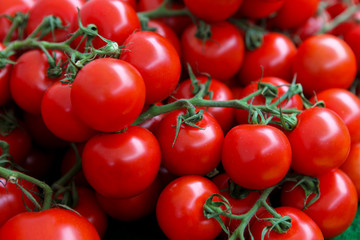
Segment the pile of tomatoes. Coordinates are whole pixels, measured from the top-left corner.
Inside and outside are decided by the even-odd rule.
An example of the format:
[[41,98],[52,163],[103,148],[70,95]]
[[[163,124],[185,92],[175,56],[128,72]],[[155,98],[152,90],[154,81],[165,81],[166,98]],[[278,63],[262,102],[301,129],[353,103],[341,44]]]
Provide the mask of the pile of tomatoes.
[[356,0],[99,0],[0,0],[0,239],[34,240],[39,239],[130,239],[134,236],[161,239],[326,239],[341,236],[352,223],[356,215],[360,193],[360,108],[358,71],[360,67],[360,3]]

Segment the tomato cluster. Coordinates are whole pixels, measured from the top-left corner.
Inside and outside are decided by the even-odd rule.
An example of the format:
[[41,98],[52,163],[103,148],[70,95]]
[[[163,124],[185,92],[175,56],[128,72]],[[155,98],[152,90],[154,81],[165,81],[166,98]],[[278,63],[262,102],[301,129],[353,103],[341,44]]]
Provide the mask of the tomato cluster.
[[34,240],[39,239],[110,239],[128,235],[126,227],[134,222],[136,234],[144,238],[142,229],[157,228],[150,238],[165,239],[328,239],[341,235],[352,223],[356,215],[360,193],[360,101],[358,71],[360,67],[360,24],[360,3],[356,0],[123,0],[0,0],[0,239]]

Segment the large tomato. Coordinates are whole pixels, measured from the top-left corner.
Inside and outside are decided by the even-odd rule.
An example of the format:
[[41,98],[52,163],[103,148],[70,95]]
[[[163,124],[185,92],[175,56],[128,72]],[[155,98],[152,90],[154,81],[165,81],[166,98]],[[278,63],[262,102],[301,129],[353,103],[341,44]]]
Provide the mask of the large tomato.
[[122,60],[109,58],[103,58],[92,61],[80,70],[73,83],[71,93],[71,104],[76,115],[86,124],[92,128],[100,131],[109,132],[113,132],[118,131],[130,125],[136,119],[143,109],[145,98],[145,85],[142,77],[136,68],[130,64]]
[[340,166],[346,159],[349,153],[351,141],[349,132],[343,120],[333,111],[327,108],[315,107],[306,110],[299,114],[297,126],[290,132],[287,135],[290,142],[293,155],[291,166],[292,169],[300,173],[313,176],[325,173]]
[[189,175],[191,176],[184,176],[176,179],[170,183],[168,185],[161,193],[156,206],[156,214],[159,225],[161,229],[169,239],[176,240],[181,240],[185,239],[192,240],[213,240],[221,232],[221,228],[218,222],[214,219],[208,219],[204,217],[203,206],[208,197],[215,193],[219,193],[219,191],[215,184],[209,180],[201,176]]
[[243,124],[235,127],[230,130],[225,137],[222,149],[222,163],[225,171],[235,183],[243,187],[251,189],[264,189],[274,185],[281,181],[288,171],[290,167],[292,153],[289,141],[282,131],[274,127],[266,125],[255,125]]
[[105,196],[109,197],[122,198],[135,196],[145,190],[154,180],[159,170],[160,164],[160,150],[158,142],[153,134],[149,131],[143,128],[136,126],[131,126],[123,132],[119,133],[98,135],[91,138],[86,144],[83,150],[82,157],[82,163],[84,174],[89,183],[96,191]]
[[82,240],[101,240],[94,226],[85,218],[74,212],[64,209],[59,209],[55,208],[39,212],[25,212],[17,215],[3,225],[0,229],[0,239],[27,240],[49,239],[56,240],[67,240],[71,239]]
[[[320,228],[323,234],[326,239],[332,238],[339,235],[345,231],[352,223],[356,213],[358,205],[357,193],[354,185],[346,174],[342,170],[336,169],[325,174],[317,176],[320,182],[320,198],[306,209],[303,211],[313,219]],[[305,193],[302,187],[299,186],[295,187],[295,183],[289,181],[283,188],[281,192],[281,204],[285,206],[291,206],[300,209],[304,209]],[[314,196],[310,196],[307,202],[311,200]]]
[[178,134],[175,141],[177,119],[181,114],[185,114],[185,110],[177,110],[171,112],[165,116],[158,127],[156,134],[161,148],[162,165],[172,173],[179,176],[193,174],[200,175],[204,175],[210,172],[219,164],[221,155],[221,147],[224,136],[220,126],[213,116],[206,112],[203,113],[203,117],[201,121],[195,123],[197,127],[192,126],[182,123]]

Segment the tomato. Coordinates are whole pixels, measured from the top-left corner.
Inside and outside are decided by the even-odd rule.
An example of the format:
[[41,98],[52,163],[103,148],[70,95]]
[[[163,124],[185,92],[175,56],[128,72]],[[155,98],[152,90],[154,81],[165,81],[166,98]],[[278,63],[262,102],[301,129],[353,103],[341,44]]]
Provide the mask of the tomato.
[[149,20],[148,23],[148,27],[151,28],[155,28],[155,32],[164,37],[171,43],[176,50],[179,56],[181,56],[181,52],[180,41],[174,30],[164,23],[159,20],[154,20]]
[[[10,94],[10,90],[9,83],[10,79],[11,65],[9,64],[7,64],[4,68],[0,69],[0,106],[3,106],[10,101],[11,97]],[[4,50],[5,48],[5,46],[0,42],[0,51]],[[1,26],[0,28],[1,30]]]
[[[140,22],[138,18],[134,9],[129,5],[121,1],[105,0],[92,0],[87,2],[82,6],[80,15],[82,24],[86,27],[89,24],[94,24],[97,26],[98,34],[107,39],[117,42],[119,46],[122,45],[126,38],[131,34],[137,30],[141,30]],[[99,48],[107,44],[97,36],[92,42],[95,48]],[[78,19],[74,19],[71,29],[74,33],[78,28]],[[79,43],[81,38],[80,37],[73,43],[76,47]]]
[[[289,83],[280,78],[272,77],[265,77],[260,80],[264,83],[269,83],[277,87],[278,91],[278,95],[271,102],[272,104],[280,100],[278,99],[288,91],[289,87],[288,88]],[[282,102],[280,108],[285,109],[295,108],[300,110],[303,109],[302,99],[299,95],[295,95],[289,99]],[[240,99],[245,97],[257,91],[258,89],[258,81],[256,81],[251,83],[244,88],[242,90],[238,98]],[[236,119],[239,124],[248,123],[249,113],[248,111],[240,109],[235,110]],[[261,95],[259,95],[249,100],[248,103],[254,105],[265,105],[266,98]],[[281,120],[276,118],[272,118],[275,120]]]
[[320,175],[340,166],[346,159],[349,153],[351,141],[349,132],[343,120],[333,111],[327,108],[315,107],[304,111],[297,116],[298,122],[296,127],[290,132],[287,135],[290,142],[293,155],[291,166],[292,169],[302,174],[314,176]]
[[218,222],[214,219],[205,219],[203,212],[203,206],[208,197],[215,193],[219,193],[219,191],[215,184],[202,176],[190,175],[177,178],[166,186],[166,187],[161,193],[156,206],[156,214],[159,226],[168,238],[174,240],[186,239],[209,240],[214,239],[221,232],[221,228]]
[[[208,107],[210,108],[203,107],[203,109],[215,117],[215,118],[222,127],[223,132],[227,132],[233,125],[234,120],[235,116],[235,111],[233,108],[217,107]],[[211,79],[211,82],[209,87],[209,91],[212,92],[212,96],[211,100],[218,101],[225,101],[233,99],[233,95],[230,89],[226,84],[215,79]],[[193,88],[191,84],[191,80],[188,79],[181,82],[177,88],[172,94],[172,96],[168,101],[175,101],[175,99],[183,99],[181,98],[189,99],[194,97]],[[208,78],[205,76],[198,76],[196,78],[200,84],[205,84]],[[209,96],[205,96],[205,99],[209,99]]]
[[160,145],[161,151],[162,165],[172,173],[179,176],[195,174],[198,175],[205,175],[213,170],[220,163],[221,147],[223,139],[223,133],[221,128],[213,116],[204,111],[202,120],[196,123],[196,127],[182,123],[177,137],[174,143],[176,131],[177,117],[187,112],[184,110],[176,110],[169,113],[164,117],[159,126],[156,135]]
[[[10,218],[22,212],[27,212],[25,205],[34,211],[35,208],[34,204],[26,196],[16,184],[10,182],[3,178],[0,178],[0,212],[1,210],[0,219],[0,227],[4,225]],[[19,180],[19,184],[29,191],[38,192],[37,188],[34,184],[24,180]],[[32,194],[37,200],[39,198],[34,194]]]
[[159,144],[154,135],[149,131],[143,128],[136,126],[130,126],[123,133],[103,134],[92,137],[85,145],[82,155],[82,165],[84,174],[90,185],[99,193],[108,197],[122,198],[135,196],[145,190],[154,180],[159,170],[160,164],[160,151]]
[[42,180],[44,179],[51,174],[52,167],[55,165],[56,156],[57,152],[49,151],[45,151],[45,150],[33,147],[29,153],[28,154],[25,160],[21,165],[21,167],[25,169],[27,174],[38,179]]
[[311,17],[316,13],[320,0],[293,0],[291,1],[285,1],[284,3],[276,13],[276,15],[270,20],[270,24],[275,27],[283,29],[289,29],[299,27],[307,21]]
[[266,125],[255,125],[243,124],[235,127],[230,130],[225,137],[222,149],[222,163],[225,171],[235,183],[243,187],[251,189],[264,189],[272,186],[281,181],[288,171],[290,166],[292,153],[290,144],[284,133],[280,130],[274,127]]
[[[27,112],[33,114],[41,114],[41,101],[43,96],[45,92],[52,84],[61,79],[61,75],[59,78],[51,78],[46,74],[50,66],[47,58],[45,54],[41,50],[35,49],[37,50],[31,50],[21,55],[17,60],[17,62],[14,66],[11,73],[10,83],[10,87],[11,95],[16,104],[22,109]],[[64,54],[60,52],[56,52],[56,57],[57,61],[64,57]]]
[[67,84],[64,84],[60,82],[57,82],[47,89],[42,99],[41,108],[41,114],[43,118],[45,124],[48,128],[51,131],[58,137],[67,141],[72,142],[84,142],[92,136],[97,132],[90,128],[77,118],[77,117],[73,110],[70,97],[71,91],[71,86]]
[[330,88],[346,88],[350,87],[355,78],[357,71],[356,61],[355,56],[351,49],[344,41],[337,37],[326,34],[316,35],[308,38],[300,45],[293,61],[293,71],[297,76],[296,81],[302,85],[305,94],[309,95],[313,95],[313,91],[318,92]]
[[203,40],[195,36],[197,29],[195,25],[193,24],[187,27],[184,31],[181,38],[181,43],[182,55],[184,64],[189,63],[194,71],[195,72],[204,72],[210,74],[212,78],[222,81],[229,79],[235,75],[242,65],[244,57],[244,41],[237,28],[231,23],[224,21],[210,23],[211,31],[211,38],[204,42]]
[[239,16],[244,16],[250,18],[262,18],[267,17],[271,14],[275,12],[284,4],[285,0],[243,0],[243,2],[240,7],[239,12]]
[[54,208],[39,212],[26,212],[17,215],[3,225],[0,229],[0,239],[27,240],[34,240],[41,239],[64,240],[74,239],[81,240],[101,240],[96,230],[90,222],[86,218],[81,216],[74,212],[64,209],[58,209]]
[[100,205],[96,198],[95,192],[94,192],[89,188],[77,188],[78,198],[78,202],[74,209],[76,211],[82,216],[86,218],[96,229],[100,237],[104,237],[107,227],[107,216],[106,214]]
[[[324,101],[325,107],[332,110],[339,115],[346,125],[349,131],[351,137],[351,141],[355,143],[356,142],[360,141],[360,100],[356,95],[349,91],[345,89],[334,88],[332,89],[328,89],[320,92],[316,94],[316,99]],[[315,102],[315,96],[310,100]]]
[[73,83],[70,95],[73,110],[79,119],[93,129],[106,132],[113,132],[118,131],[130,125],[138,116],[141,112],[144,105],[145,97],[145,85],[142,77],[135,67],[128,63],[122,60],[109,58],[103,58],[92,61],[80,70]]
[[304,23],[295,30],[295,36],[299,38],[299,40],[304,41],[305,39],[314,35],[321,30],[324,26],[324,25],[329,23],[331,19],[330,15],[325,11],[321,11],[323,12],[318,13],[311,17],[307,19],[305,23]]
[[52,33],[47,34],[43,39],[47,41],[61,42],[67,39],[69,34],[71,33],[69,29],[70,24],[77,19],[77,15],[78,13],[77,8],[80,8],[82,6],[83,2],[79,0],[50,0],[52,1],[44,0],[37,0],[34,5],[29,12],[29,18],[27,23],[25,32],[28,36],[36,29],[39,24],[41,24],[44,18],[50,15],[60,18],[62,25],[67,27],[67,29],[56,29],[54,32],[54,37]]
[[355,55],[357,64],[357,68],[360,69],[360,48],[358,44],[358,40],[360,37],[360,26],[356,26],[347,32],[344,37],[345,42],[350,46]]
[[262,219],[271,218],[272,216],[270,213],[266,212],[261,215],[258,220],[251,226],[250,230],[255,240],[261,240],[259,239],[270,240],[279,240],[283,239],[290,240],[297,240],[301,239],[312,240],[323,240],[324,237],[319,227],[310,217],[303,212],[297,209],[292,207],[281,207],[275,208],[275,211],[282,216],[289,216],[291,219],[291,226],[289,230],[282,234],[278,232],[274,229],[269,232],[268,230],[263,239],[262,237],[262,232],[264,228],[272,224],[268,221],[262,221]]
[[244,62],[238,74],[238,78],[240,83],[245,86],[251,82],[256,80],[263,76],[264,77],[277,77],[289,81],[290,83],[293,77],[292,70],[292,62],[294,58],[296,52],[296,48],[293,42],[289,38],[284,35],[280,33],[271,32],[264,35],[263,41],[262,45],[258,48],[252,51],[248,50],[245,51]]
[[244,0],[200,0],[196,1],[190,0],[184,0],[185,5],[189,10],[193,14],[197,17],[207,21],[220,21],[225,20],[233,15],[239,8]]
[[180,59],[174,47],[163,37],[156,33],[149,31],[142,31],[134,33],[127,38],[124,43],[125,46],[121,54],[120,59],[130,63],[139,71],[144,80],[146,89],[146,96],[145,100],[146,104],[152,104],[163,100],[169,96],[176,87],[180,79],[181,67]]
[[[341,234],[351,225],[356,213],[358,205],[358,201],[356,189],[350,179],[345,173],[338,169],[334,170],[316,177],[320,180],[320,198],[306,209],[303,212],[313,219],[320,228],[323,234],[326,239],[332,238]],[[305,196],[304,191],[300,186],[294,187],[295,183],[288,182],[283,188],[281,194],[281,204],[287,206],[291,206],[299,209],[303,209]],[[314,196],[310,196],[307,202],[311,200]]]
[[346,160],[340,167],[341,170],[351,179],[355,186],[357,191],[358,199],[360,199],[360,143],[356,143],[351,146],[350,152],[347,159]]
[[[140,124],[139,125],[139,126],[147,129],[153,133],[155,133],[156,132],[159,125],[163,118],[166,114],[166,113],[158,115],[157,115],[145,121]],[[161,102],[157,102],[159,103],[155,103],[155,105],[159,106],[163,106],[163,103]],[[148,107],[146,105],[143,110],[144,111],[146,111]]]

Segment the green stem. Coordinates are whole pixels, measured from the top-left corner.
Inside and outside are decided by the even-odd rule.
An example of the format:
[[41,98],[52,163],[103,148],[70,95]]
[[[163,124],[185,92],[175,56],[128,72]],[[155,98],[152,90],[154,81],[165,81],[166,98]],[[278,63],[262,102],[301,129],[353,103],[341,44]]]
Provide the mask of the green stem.
[[167,4],[168,5],[170,1],[169,0],[165,0],[159,7],[153,10],[141,12],[138,13],[139,18],[142,19],[151,19],[164,17],[183,16],[188,16],[191,14],[188,9],[184,8],[185,9],[171,9],[167,8]]
[[9,44],[11,40],[11,38],[14,32],[18,27],[20,24],[21,23],[19,18],[15,17],[9,30],[3,42],[5,46],[6,45]]

